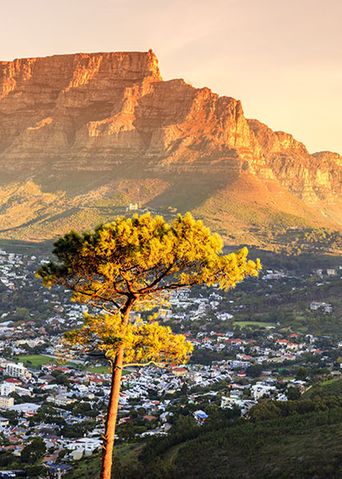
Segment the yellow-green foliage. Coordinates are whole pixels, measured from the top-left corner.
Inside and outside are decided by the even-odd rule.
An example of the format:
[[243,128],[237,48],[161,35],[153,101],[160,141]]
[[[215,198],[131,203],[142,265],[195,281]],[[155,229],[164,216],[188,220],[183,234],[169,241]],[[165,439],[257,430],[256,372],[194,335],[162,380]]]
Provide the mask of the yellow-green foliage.
[[184,335],[180,334],[174,334],[170,327],[161,325],[155,321],[150,321],[146,322],[138,321],[125,325],[120,314],[118,313],[111,315],[102,315],[94,316],[86,315],[83,327],[77,330],[70,331],[66,335],[66,340],[72,344],[91,345],[94,341],[99,350],[103,351],[108,359],[114,359],[117,351],[120,346],[124,346],[124,363],[137,363],[154,362],[175,364],[187,362],[193,348],[191,343],[187,341]]
[[127,311],[140,309],[145,305],[156,307],[166,294],[175,289],[204,284],[210,286],[217,285],[223,289],[229,289],[248,276],[256,276],[261,267],[259,260],[249,260],[247,247],[227,255],[222,254],[223,242],[218,234],[212,234],[208,227],[188,214],[180,215],[168,224],[162,216],[136,215],[130,218],[120,217],[111,223],[99,226],[94,232],[80,235],[72,232],[56,241],[54,252],[58,260],[42,267],[38,273],[47,287],[60,283],[71,290],[73,300],[89,304],[108,311],[109,315],[86,316],[84,327],[68,336],[72,341],[87,344],[94,342],[109,358],[113,357],[119,345],[124,346],[127,361],[147,361],[184,362],[192,350],[183,335],[174,335],[168,327],[160,326],[157,322],[133,323],[128,321]]

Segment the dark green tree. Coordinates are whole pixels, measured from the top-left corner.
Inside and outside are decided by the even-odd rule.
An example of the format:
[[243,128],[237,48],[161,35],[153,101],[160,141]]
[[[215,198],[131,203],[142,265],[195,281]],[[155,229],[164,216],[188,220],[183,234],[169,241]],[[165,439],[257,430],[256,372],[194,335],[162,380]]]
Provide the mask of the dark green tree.
[[38,437],[34,437],[28,445],[24,447],[21,453],[21,462],[27,465],[31,464],[32,465],[38,463],[44,456],[46,452],[46,448],[45,443],[42,438]]

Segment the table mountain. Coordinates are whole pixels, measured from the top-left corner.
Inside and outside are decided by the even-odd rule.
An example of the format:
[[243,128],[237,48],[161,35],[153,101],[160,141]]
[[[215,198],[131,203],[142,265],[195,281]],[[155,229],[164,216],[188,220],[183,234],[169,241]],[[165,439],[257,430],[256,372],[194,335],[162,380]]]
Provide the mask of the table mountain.
[[336,153],[324,152],[309,154],[305,146],[287,133],[275,132],[259,121],[246,119],[240,101],[213,93],[209,88],[195,88],[181,79],[162,81],[155,53],[151,51],[59,55],[43,58],[29,58],[0,63],[0,237],[36,240],[53,237],[71,228],[84,229],[111,218],[130,203],[139,202],[140,206],[170,211],[191,209],[198,216],[202,216],[230,242],[247,242],[259,245],[269,243],[289,229],[325,227],[336,230],[342,226],[341,183],[342,157]]

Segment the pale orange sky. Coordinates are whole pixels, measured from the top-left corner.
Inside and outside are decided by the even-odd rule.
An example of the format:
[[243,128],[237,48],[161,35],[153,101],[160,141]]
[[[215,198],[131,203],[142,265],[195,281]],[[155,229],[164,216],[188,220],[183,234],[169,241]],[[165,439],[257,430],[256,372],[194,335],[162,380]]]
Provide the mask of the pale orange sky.
[[142,51],[151,48],[157,53],[163,79],[182,78],[198,87],[207,86],[216,92],[241,99],[247,117],[260,119],[273,129],[287,131],[306,144],[309,151],[330,150],[342,153],[342,25],[342,0],[90,0],[0,0],[1,23],[0,36],[0,60],[9,60],[20,57],[49,55],[59,53],[107,51]]

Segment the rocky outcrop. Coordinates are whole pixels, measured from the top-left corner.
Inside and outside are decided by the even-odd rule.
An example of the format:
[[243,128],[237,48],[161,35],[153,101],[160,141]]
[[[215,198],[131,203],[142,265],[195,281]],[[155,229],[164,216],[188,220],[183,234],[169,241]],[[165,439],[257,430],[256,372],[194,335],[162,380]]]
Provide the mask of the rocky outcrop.
[[279,131],[275,132],[257,120],[249,120],[248,123],[262,149],[262,154],[264,155],[266,163],[272,172],[273,177],[289,190],[309,203],[314,203],[320,200],[330,199],[333,200],[341,196],[342,174],[342,165],[341,156],[336,153],[327,152],[323,152],[310,155],[304,145],[293,138],[293,136],[287,133]]
[[[230,97],[220,97],[208,88],[197,89],[180,79],[162,81],[155,53],[150,51],[61,55],[44,58],[19,59],[12,62],[0,62],[0,165],[3,183],[29,185],[33,181],[42,195],[43,204],[53,201],[43,193],[66,192],[56,197],[66,199],[60,205],[61,211],[68,202],[78,208],[90,192],[97,200],[102,196],[109,198],[115,188],[121,194],[121,187],[127,180],[140,197],[143,186],[134,188],[133,184],[163,185],[161,189],[153,188],[154,197],[147,196],[150,203],[189,208],[198,207],[218,190],[225,190],[238,181],[239,191],[243,191],[242,184],[249,185],[252,177],[285,191],[288,203],[292,193],[307,205],[323,206],[325,216],[328,207],[334,212],[329,221],[342,222],[337,212],[341,190],[341,156],[327,152],[310,155],[304,145],[286,133],[273,131],[258,120],[246,120],[240,101]],[[184,190],[197,201],[188,201],[182,197]],[[40,210],[36,201],[32,211]]]
[[241,155],[255,151],[254,137],[243,114],[241,103],[233,98],[217,96],[207,88],[197,89],[180,80],[162,81],[155,55],[151,51],[146,53],[121,53],[65,55],[0,63],[0,160],[4,169],[34,172],[38,168],[45,168],[48,164],[50,170],[112,170],[114,165],[129,166],[139,161],[139,165],[156,170],[165,169],[185,170],[195,163],[195,168],[203,170],[218,166],[219,161],[226,165],[227,160],[236,168],[237,149],[241,149]]
[[[45,166],[48,162],[50,168],[60,167],[75,168],[81,167],[84,155],[80,154],[75,160],[74,154],[95,146],[94,138],[100,134],[104,139],[102,147],[106,146],[106,137],[111,136],[112,142],[118,146],[126,132],[133,131],[134,113],[138,99],[147,94],[153,82],[161,81],[157,59],[151,51],[147,53],[112,53],[61,55],[44,58],[23,59],[0,63],[0,152],[2,166],[6,169],[20,169],[34,171],[37,167]],[[96,159],[92,150],[93,166],[96,170]]]

